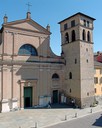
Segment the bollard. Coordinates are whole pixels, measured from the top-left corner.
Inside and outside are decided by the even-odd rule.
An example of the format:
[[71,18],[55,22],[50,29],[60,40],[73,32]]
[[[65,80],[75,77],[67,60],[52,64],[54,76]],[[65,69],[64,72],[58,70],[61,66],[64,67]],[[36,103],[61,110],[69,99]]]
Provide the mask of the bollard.
[[65,120],[67,120],[67,115],[65,115]]
[[92,109],[91,108],[90,113],[92,113]]
[[35,128],[37,128],[37,122],[35,122]]
[[76,118],[78,116],[76,112],[75,115]]

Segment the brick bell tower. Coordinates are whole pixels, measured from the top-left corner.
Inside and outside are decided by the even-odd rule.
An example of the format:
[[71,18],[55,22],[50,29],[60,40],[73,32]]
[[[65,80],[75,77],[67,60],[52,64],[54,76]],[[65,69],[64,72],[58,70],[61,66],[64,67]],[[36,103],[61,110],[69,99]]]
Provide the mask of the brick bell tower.
[[94,100],[94,68],[93,49],[93,22],[95,19],[80,12],[67,18],[62,21],[59,22],[60,26],[61,38],[62,51],[62,55],[64,58],[66,62],[65,69],[65,81],[64,85],[63,90],[65,94],[69,100],[73,99],[75,100],[75,104],[82,108],[83,107],[87,107],[93,104]]

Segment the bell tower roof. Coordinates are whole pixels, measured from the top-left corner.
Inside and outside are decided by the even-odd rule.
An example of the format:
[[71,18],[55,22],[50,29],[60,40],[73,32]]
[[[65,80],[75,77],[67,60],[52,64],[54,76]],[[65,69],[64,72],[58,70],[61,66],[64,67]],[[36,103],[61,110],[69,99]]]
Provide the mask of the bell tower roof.
[[96,20],[96,19],[87,15],[80,12],[79,12],[75,14],[57,23],[60,24],[65,21],[71,18],[73,18],[73,17],[78,15],[83,16],[92,20]]

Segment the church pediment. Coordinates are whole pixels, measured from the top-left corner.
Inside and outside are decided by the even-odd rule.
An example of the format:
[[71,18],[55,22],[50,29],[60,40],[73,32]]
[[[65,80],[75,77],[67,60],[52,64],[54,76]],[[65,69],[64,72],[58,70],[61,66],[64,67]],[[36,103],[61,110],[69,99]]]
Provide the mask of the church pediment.
[[27,30],[30,31],[38,32],[43,33],[50,35],[51,33],[46,29],[31,19],[24,19],[26,20],[22,20],[11,22],[4,24],[4,26],[5,26],[17,29],[22,29],[23,31],[23,29],[27,31]]

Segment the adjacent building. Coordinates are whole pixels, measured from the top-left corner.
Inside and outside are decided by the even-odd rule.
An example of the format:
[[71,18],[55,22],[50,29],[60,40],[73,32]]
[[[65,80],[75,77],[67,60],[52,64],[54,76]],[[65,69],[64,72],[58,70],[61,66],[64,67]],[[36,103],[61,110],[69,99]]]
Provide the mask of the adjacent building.
[[94,54],[94,84],[95,92],[95,96],[96,98],[99,102],[100,103],[102,104],[102,53],[100,52],[98,52]]

